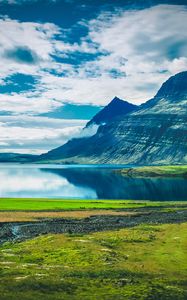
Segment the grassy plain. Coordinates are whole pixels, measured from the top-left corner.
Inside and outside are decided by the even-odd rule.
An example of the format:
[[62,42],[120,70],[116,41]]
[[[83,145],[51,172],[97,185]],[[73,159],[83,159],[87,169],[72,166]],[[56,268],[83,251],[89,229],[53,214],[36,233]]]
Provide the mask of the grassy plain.
[[119,209],[149,207],[164,207],[169,205],[174,207],[176,206],[184,205],[184,202],[172,202],[166,201],[162,202],[144,201],[120,200],[81,200],[77,199],[73,200],[65,199],[46,199],[24,198],[0,198],[0,211],[6,211],[4,210],[11,211],[42,211],[40,210],[47,211],[52,211],[59,210],[63,211],[80,210],[85,210],[92,209],[90,210],[103,209]]

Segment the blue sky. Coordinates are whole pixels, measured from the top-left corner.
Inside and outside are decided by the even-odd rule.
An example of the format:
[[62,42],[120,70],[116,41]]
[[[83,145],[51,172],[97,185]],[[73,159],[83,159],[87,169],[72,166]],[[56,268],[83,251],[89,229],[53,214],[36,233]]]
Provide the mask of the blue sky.
[[153,97],[160,86],[167,78],[176,73],[187,69],[187,1],[170,1],[96,0],[0,0],[0,152],[8,152],[41,153],[62,144],[69,138],[79,135],[81,129],[92,116],[115,96],[139,104]]

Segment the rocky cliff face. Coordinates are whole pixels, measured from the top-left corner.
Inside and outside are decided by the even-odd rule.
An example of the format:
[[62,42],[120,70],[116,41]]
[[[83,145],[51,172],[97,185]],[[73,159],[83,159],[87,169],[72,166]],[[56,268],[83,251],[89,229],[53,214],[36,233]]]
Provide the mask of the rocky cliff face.
[[126,115],[122,115],[113,121],[105,125],[101,125],[95,135],[89,138],[75,139],[41,157],[44,159],[57,159],[63,162],[88,163],[112,163],[135,164],[139,165],[148,164],[178,164],[187,163],[187,76],[187,72],[182,72],[172,77],[165,82],[154,98],[142,105],[136,110]]

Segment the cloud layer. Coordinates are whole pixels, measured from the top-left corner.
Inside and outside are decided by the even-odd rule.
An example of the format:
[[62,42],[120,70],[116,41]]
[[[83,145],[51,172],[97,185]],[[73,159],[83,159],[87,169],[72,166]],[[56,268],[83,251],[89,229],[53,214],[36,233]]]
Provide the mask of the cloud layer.
[[46,152],[51,149],[59,146],[64,143],[71,138],[80,134],[82,128],[86,122],[85,120],[56,120],[44,117],[13,116],[0,116],[0,152],[32,153],[35,154]]

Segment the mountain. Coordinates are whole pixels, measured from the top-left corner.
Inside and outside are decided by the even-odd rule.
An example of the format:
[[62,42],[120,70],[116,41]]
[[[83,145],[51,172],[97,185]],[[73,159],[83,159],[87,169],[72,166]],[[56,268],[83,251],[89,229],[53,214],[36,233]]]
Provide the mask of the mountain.
[[126,101],[122,100],[117,97],[115,97],[111,102],[100,111],[87,123],[86,127],[87,127],[93,124],[101,125],[112,121],[115,118],[121,115],[123,115],[131,112],[137,108],[137,106],[130,103]]
[[37,158],[37,155],[24,154],[12,153],[0,153],[0,162],[5,162],[3,163],[10,162],[31,162]]
[[57,160],[64,163],[108,163],[131,164],[143,165],[146,164],[181,164],[187,163],[187,100],[187,72],[182,72],[170,77],[162,86],[154,98],[141,105],[138,109],[130,113],[119,116],[111,122],[100,126],[96,134],[88,138],[84,138],[74,139],[68,142],[64,145],[41,156],[41,159],[48,160]]
[[[95,129],[93,125],[97,125],[100,127],[115,121],[119,118],[131,112],[137,110],[138,106],[118,98],[119,97],[114,97],[112,101],[95,115],[86,125],[84,129],[82,131],[82,135],[83,137],[79,138],[75,138],[69,141],[64,145],[55,149],[52,150],[47,153],[43,154],[39,157],[39,160],[52,159],[60,159],[61,157],[61,150],[62,148],[64,152],[64,147],[66,144],[68,145],[67,150],[67,155],[69,155],[72,147],[73,149],[72,155],[74,155],[74,146],[78,151],[79,147],[79,143],[80,145],[80,149],[81,151],[82,143],[89,141],[89,138],[84,137],[89,130],[91,128]],[[70,143],[70,147],[69,149],[69,145]]]

